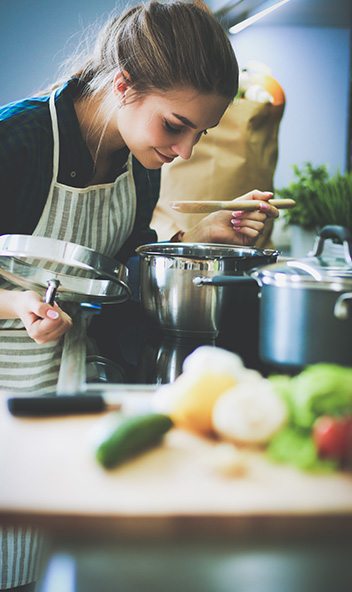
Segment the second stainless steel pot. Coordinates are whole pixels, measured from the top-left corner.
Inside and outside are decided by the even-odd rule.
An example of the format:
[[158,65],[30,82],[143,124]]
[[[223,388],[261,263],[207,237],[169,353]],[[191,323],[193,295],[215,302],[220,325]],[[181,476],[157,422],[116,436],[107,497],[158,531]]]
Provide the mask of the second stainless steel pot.
[[[261,287],[259,342],[259,351],[261,359],[274,365],[291,367],[299,369],[307,365],[321,362],[334,363],[348,366],[352,365],[352,261],[351,257],[352,239],[350,232],[343,227],[327,226],[318,233],[313,251],[301,260],[290,260],[282,264],[278,263],[252,272],[252,276],[256,279]],[[343,257],[339,258],[324,257],[328,239],[337,239],[343,246]]]
[[[232,301],[236,294],[236,286],[218,288],[211,286],[201,290],[194,282],[194,278],[200,276],[210,279],[218,275],[222,276],[229,275],[238,277],[239,282],[252,268],[276,262],[279,251],[211,244],[175,243],[155,243],[142,246],[137,249],[140,259],[140,281],[142,305],[150,321],[163,330],[176,335],[197,334],[206,337],[216,337],[221,330],[224,321],[223,312],[226,301]],[[251,281],[249,290],[256,291],[255,282]],[[242,310],[240,316],[247,313]]]
[[[260,289],[259,324],[259,356],[264,363],[276,366],[299,369],[309,364],[324,362],[352,366],[352,237],[346,229],[339,227],[324,227],[318,235],[314,250],[304,258],[298,260],[290,259],[256,269],[252,269],[249,274],[253,281],[257,282]],[[343,244],[342,257],[334,258],[323,253],[326,239],[338,239]],[[211,279],[200,277],[194,279],[199,285],[207,284],[222,286],[237,282],[237,278],[216,276]]]
[[263,283],[261,291],[259,336],[259,353],[262,360],[268,363],[301,368],[309,364],[324,362],[352,366],[352,280],[341,278],[333,278],[317,281],[302,276],[297,273],[290,276],[272,268],[277,277],[270,279],[259,271],[257,276]]

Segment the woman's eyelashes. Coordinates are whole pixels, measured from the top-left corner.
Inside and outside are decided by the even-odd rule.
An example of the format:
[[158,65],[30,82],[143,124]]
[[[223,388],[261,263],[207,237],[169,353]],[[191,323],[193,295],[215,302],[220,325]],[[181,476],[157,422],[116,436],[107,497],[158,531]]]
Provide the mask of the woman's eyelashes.
[[[170,123],[167,119],[164,119],[164,125],[166,129],[168,132],[176,134],[181,132],[183,128],[175,127],[172,125]],[[199,137],[202,135],[207,135],[208,131],[205,129],[199,133]]]
[[167,131],[171,133],[180,133],[181,129],[182,128],[174,127],[167,121],[169,120],[164,119],[164,124]]

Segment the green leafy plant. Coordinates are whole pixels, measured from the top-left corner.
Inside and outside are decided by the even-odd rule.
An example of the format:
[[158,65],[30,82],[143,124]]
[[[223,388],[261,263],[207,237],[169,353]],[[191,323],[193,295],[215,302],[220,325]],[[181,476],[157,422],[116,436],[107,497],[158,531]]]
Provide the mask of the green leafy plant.
[[335,176],[330,177],[325,165],[314,167],[308,161],[301,170],[297,165],[292,166],[296,179],[287,187],[275,191],[279,197],[294,199],[297,205],[291,210],[286,210],[283,216],[286,225],[297,225],[307,230],[316,230],[326,225],[339,225],[352,229],[352,171],[342,174],[338,171]]

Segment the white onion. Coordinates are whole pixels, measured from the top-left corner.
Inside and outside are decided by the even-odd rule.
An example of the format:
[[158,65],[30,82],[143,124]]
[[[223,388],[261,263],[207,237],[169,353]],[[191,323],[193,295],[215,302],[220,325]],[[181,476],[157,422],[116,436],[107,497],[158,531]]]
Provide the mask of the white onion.
[[238,355],[221,348],[213,346],[200,346],[184,359],[182,369],[184,373],[189,373],[193,375],[197,374],[214,374],[229,375],[237,378],[244,368],[242,360]]
[[259,380],[244,381],[223,393],[215,403],[212,418],[215,431],[224,438],[236,442],[246,444],[264,444],[287,422],[288,412],[286,406],[274,389],[269,380],[263,378]]

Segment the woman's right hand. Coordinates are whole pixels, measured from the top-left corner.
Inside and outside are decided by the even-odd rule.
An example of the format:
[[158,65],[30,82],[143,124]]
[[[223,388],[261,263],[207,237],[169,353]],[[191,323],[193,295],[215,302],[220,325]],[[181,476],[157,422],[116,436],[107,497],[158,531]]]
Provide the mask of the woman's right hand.
[[252,190],[246,194],[237,198],[236,201],[240,207],[241,201],[256,200],[259,205],[258,209],[251,211],[238,211],[232,212],[228,210],[213,212],[199,221],[197,225],[185,232],[182,238],[182,242],[193,242],[220,243],[247,246],[253,246],[263,230],[266,220],[270,218],[274,219],[279,216],[279,210],[266,202],[273,196],[273,192],[265,192],[257,190]]
[[[31,291],[7,291],[11,300],[11,305],[7,302],[7,307],[11,307],[13,314],[2,318],[19,318],[21,319],[28,334],[36,343],[41,344],[58,341],[72,326],[72,318],[59,308],[56,302],[54,306],[44,302],[39,294]],[[4,290],[1,295],[4,296]]]

